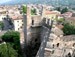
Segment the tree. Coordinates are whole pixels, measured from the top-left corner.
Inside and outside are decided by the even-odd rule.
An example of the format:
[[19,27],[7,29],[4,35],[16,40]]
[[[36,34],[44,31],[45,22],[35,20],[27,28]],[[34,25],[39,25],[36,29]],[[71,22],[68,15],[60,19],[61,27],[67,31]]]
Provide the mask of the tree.
[[17,57],[18,54],[17,54],[16,50],[13,49],[9,43],[5,44],[1,44],[0,47],[0,57]]
[[36,13],[36,9],[31,9],[31,15],[35,15]]
[[75,34],[75,26],[73,25],[68,24],[70,23],[64,23],[64,28],[62,29],[64,33],[64,35],[70,35]]
[[5,40],[5,42],[10,44],[16,51],[17,49],[18,55],[19,56],[22,54],[20,44],[20,33],[16,31],[8,31],[1,37],[4,42]]
[[61,8],[60,7],[56,7],[55,11],[56,10],[58,11],[61,12]]
[[0,29],[2,29],[3,31],[4,25],[4,24],[1,20],[0,23]]
[[7,49],[9,57],[17,57],[18,55],[17,51],[14,49],[12,47],[9,43],[6,43],[7,47],[8,51]]
[[65,8],[61,10],[61,14],[66,13],[64,12],[68,12],[68,8]]
[[0,57],[9,57],[7,52],[7,48],[6,44],[1,44],[0,47]]
[[27,6],[23,6],[22,9],[23,9],[23,13],[25,13],[26,15],[27,10]]

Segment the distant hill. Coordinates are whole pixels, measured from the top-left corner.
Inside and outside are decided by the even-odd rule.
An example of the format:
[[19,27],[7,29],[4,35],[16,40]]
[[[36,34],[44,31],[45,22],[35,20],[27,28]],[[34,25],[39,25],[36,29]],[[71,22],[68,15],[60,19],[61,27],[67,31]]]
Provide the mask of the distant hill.
[[25,3],[26,4],[30,3],[37,4],[47,4],[56,6],[59,5],[70,5],[68,6],[72,5],[70,6],[75,5],[75,0],[0,0],[0,5],[8,5],[12,4],[10,5],[16,4],[20,4]]
[[75,5],[75,0],[25,0],[26,2],[24,3],[28,3],[39,4],[44,4],[55,5],[55,6],[58,5]]

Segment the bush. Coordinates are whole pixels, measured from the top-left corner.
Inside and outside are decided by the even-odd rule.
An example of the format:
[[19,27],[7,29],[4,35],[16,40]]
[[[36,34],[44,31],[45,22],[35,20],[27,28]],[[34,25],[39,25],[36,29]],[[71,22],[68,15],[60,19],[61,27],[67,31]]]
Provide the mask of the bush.
[[0,47],[0,57],[17,57],[18,55],[16,51],[16,49],[15,51],[9,43],[6,44],[1,44]]
[[65,8],[61,10],[61,14],[66,13],[64,12],[68,12],[68,8]]
[[8,43],[17,51],[18,55],[18,57],[22,54],[20,44],[20,33],[16,31],[8,31],[2,36],[2,40],[6,42],[7,43]]
[[36,13],[36,9],[31,9],[31,15],[35,15]]
[[23,9],[23,13],[25,13],[26,15],[27,10],[27,6],[23,6],[22,9]]
[[65,21],[64,18],[59,18],[61,19],[56,19],[57,22],[64,22]]
[[65,35],[70,35],[75,34],[75,26],[73,25],[68,24],[70,23],[64,23],[64,28],[62,29]]

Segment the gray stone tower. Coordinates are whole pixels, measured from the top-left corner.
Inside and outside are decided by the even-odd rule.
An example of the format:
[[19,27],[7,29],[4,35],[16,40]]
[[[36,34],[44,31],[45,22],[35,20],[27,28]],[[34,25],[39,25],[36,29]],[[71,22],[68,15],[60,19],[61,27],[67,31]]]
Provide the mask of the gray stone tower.
[[24,14],[24,31],[25,45],[25,50],[26,54],[25,52],[26,56],[27,57],[35,57],[36,54],[39,48],[40,44],[41,41],[40,41],[41,27],[39,23],[40,23],[41,17],[36,15],[37,16],[31,16],[31,7],[27,5],[27,12],[28,13]]
[[30,39],[29,35],[30,33],[31,21],[32,23],[31,16],[31,10],[30,6],[27,6],[27,12],[28,13],[24,14],[24,34],[25,42],[27,45]]
[[42,7],[42,18],[44,18],[45,17],[46,7],[44,4]]

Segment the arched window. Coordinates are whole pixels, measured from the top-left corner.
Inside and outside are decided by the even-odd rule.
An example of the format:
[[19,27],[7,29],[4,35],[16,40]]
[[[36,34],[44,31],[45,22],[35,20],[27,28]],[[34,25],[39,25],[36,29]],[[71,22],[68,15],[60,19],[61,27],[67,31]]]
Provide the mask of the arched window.
[[71,53],[69,51],[68,56],[69,57],[71,57]]

